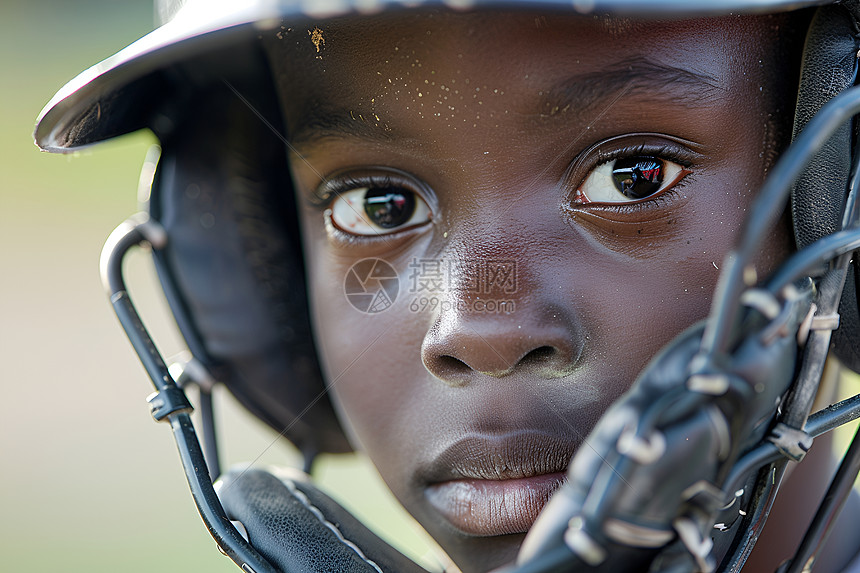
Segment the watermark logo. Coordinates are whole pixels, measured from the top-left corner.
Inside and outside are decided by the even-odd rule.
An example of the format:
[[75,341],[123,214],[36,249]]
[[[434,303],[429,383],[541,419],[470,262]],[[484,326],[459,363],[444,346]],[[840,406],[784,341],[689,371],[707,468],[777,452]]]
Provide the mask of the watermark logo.
[[344,282],[344,292],[347,299],[353,307],[363,313],[372,314],[383,312],[392,306],[397,298],[400,288],[400,282],[396,271],[391,265],[382,259],[374,258],[368,258],[357,262],[347,272]]

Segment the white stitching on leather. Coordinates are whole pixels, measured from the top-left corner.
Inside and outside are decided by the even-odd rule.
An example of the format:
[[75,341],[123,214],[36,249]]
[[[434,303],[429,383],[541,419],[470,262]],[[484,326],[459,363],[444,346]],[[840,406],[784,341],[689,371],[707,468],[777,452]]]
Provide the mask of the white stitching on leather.
[[345,538],[336,525],[327,520],[321,510],[312,504],[306,495],[296,487],[293,481],[284,479],[280,480],[296,498],[315,515],[320,522],[333,532],[342,543],[351,549],[365,562],[379,573],[384,573],[382,569],[373,561],[369,559],[357,545]]

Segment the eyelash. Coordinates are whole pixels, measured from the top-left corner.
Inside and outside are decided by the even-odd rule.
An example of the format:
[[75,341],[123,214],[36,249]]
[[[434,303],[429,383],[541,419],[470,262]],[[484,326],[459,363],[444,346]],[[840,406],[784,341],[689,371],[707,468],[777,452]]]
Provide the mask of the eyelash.
[[317,206],[324,209],[329,207],[333,199],[349,191],[364,187],[386,187],[395,185],[400,183],[393,181],[390,175],[381,176],[375,175],[362,176],[360,177],[349,175],[344,176],[335,176],[328,179],[315,190],[312,197],[312,202]]
[[[425,186],[407,173],[391,168],[380,167],[375,169],[376,173],[355,173],[356,170],[347,170],[339,171],[330,175],[314,190],[310,199],[312,204],[322,209],[326,209],[335,197],[352,190],[365,187],[400,187],[410,191],[427,202],[432,207],[431,199],[433,194],[426,192]],[[383,175],[377,172],[384,171]]]
[[601,149],[597,149],[597,156],[596,160],[589,168],[590,170],[603,163],[621,158],[621,157],[641,155],[651,155],[674,161],[687,168],[692,166],[692,152],[685,153],[681,150],[667,144],[659,146],[645,143],[611,150],[605,154]]

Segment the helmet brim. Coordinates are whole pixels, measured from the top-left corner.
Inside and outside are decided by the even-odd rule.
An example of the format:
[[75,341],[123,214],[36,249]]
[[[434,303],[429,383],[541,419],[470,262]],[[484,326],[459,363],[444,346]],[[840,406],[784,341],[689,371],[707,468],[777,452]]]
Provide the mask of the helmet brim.
[[352,14],[367,14],[397,8],[447,7],[456,9],[503,8],[559,9],[652,17],[687,17],[734,13],[778,12],[831,3],[827,0],[644,0],[543,0],[523,2],[488,0],[304,0],[255,0],[238,3],[227,0],[187,0],[173,19],[112,56],[84,71],[60,89],[40,113],[34,135],[35,143],[46,152],[68,152],[146,127],[151,119],[148,115],[164,92],[162,73],[176,64],[259,37],[263,31],[273,29],[285,20],[297,23],[308,20]]

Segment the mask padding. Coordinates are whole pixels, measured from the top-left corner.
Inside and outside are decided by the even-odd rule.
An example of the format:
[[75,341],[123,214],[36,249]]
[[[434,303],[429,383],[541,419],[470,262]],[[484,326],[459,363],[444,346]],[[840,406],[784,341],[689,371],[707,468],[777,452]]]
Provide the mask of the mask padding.
[[[325,391],[311,331],[300,242],[292,188],[283,142],[222,82],[207,86],[204,97],[171,118],[176,128],[162,142],[163,149],[151,202],[152,215],[166,228],[170,241],[159,257],[159,269],[175,286],[208,355],[202,359],[225,365],[226,379],[221,380],[246,408],[285,436],[307,455],[325,451],[342,452],[350,450]],[[272,123],[279,122],[273,87],[239,83],[234,86]]]
[[230,472],[219,481],[218,492],[223,505],[230,518],[241,522],[247,531],[250,543],[271,563],[284,572],[334,571],[341,573],[428,573],[378,537],[345,509],[313,485],[306,476],[296,473],[276,475],[260,469],[238,470]]
[[[818,9],[811,22],[804,49],[793,133],[795,137],[826,102],[854,84],[856,79],[858,44],[855,19],[844,6],[834,5]],[[791,204],[795,238],[798,248],[802,248],[840,228],[852,165],[852,126],[847,124],[840,128],[813,159],[793,189]],[[849,271],[840,305],[841,323],[833,338],[833,348],[838,358],[854,371],[860,372],[860,313],[858,309],[857,276],[858,265],[854,264]]]

